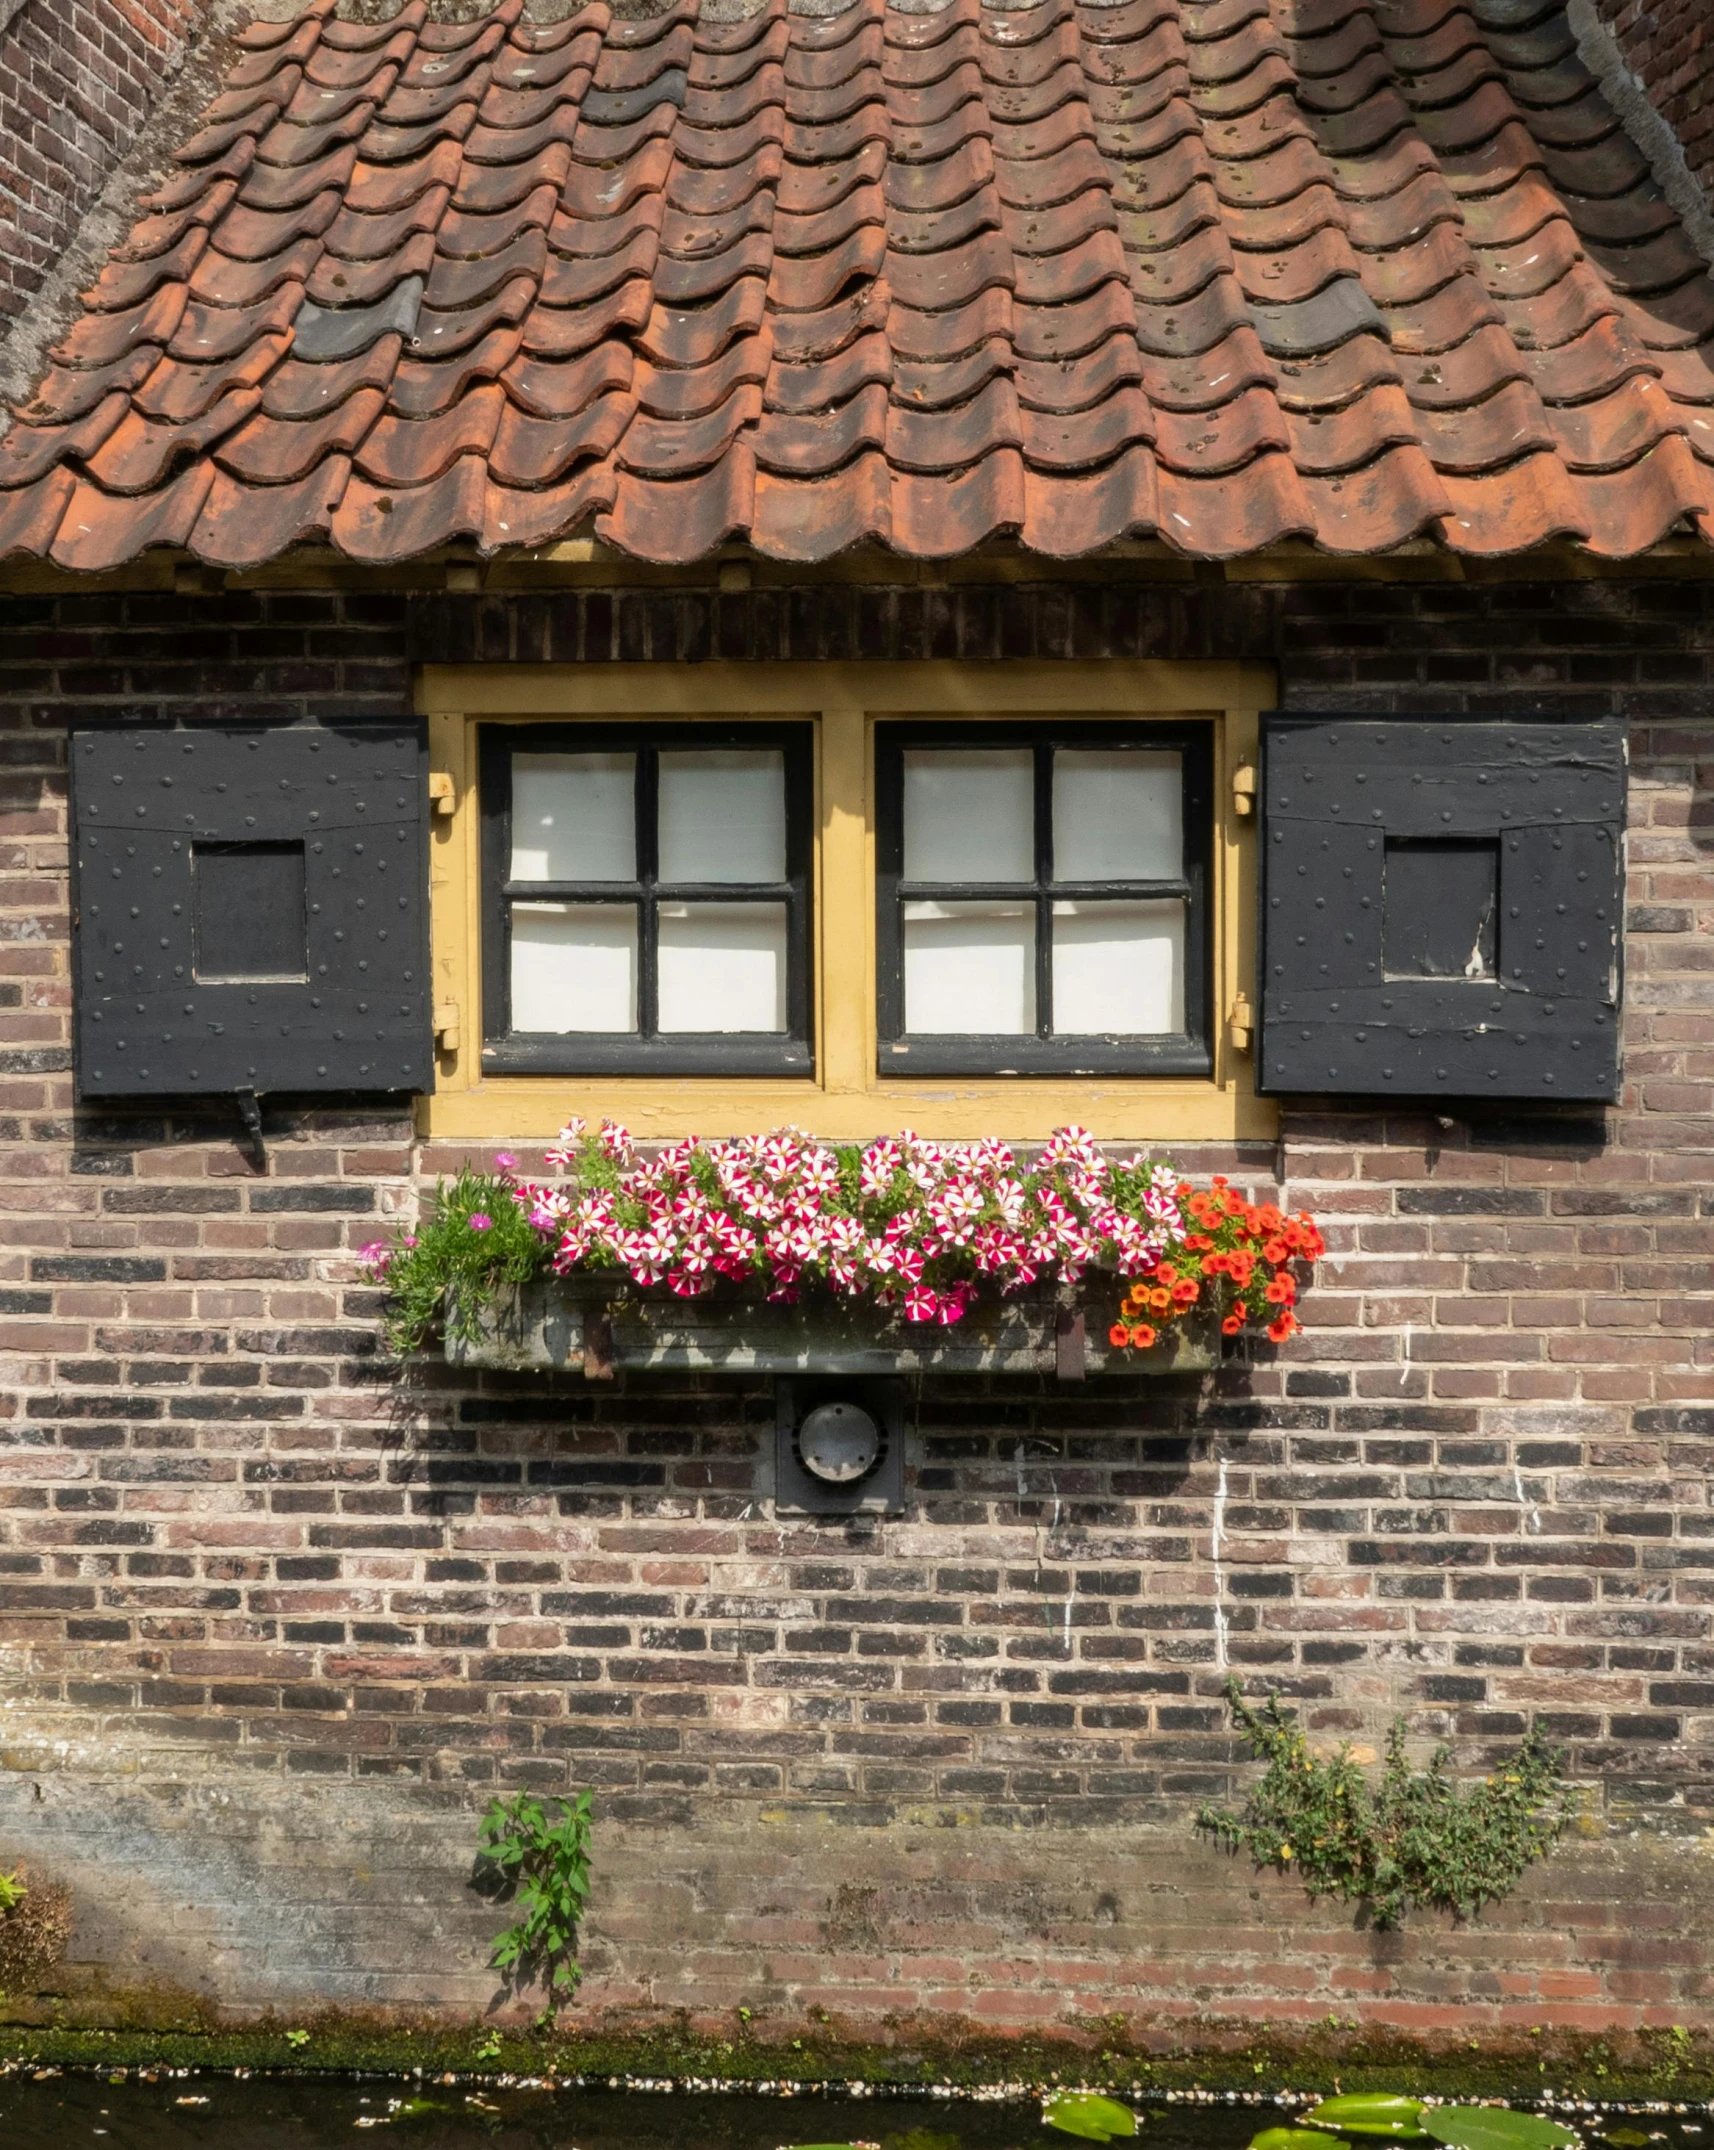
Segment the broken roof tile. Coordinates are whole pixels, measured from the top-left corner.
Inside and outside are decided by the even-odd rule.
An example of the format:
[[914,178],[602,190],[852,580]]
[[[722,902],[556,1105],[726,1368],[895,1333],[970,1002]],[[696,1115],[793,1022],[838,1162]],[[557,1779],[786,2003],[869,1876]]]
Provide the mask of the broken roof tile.
[[1565,537],[1618,557],[1689,526],[1714,539],[1714,287],[1674,213],[1584,69],[1555,0],[1513,11],[1391,0],[1380,13],[1338,0],[1033,0],[1026,6],[860,0],[813,15],[779,0],[689,0],[616,19],[599,0],[564,21],[533,23],[517,0],[465,22],[431,22],[420,0],[371,25],[322,1],[243,34],[240,59],[0,446],[0,546],[96,570],[162,543],[241,567],[307,542],[392,562],[458,539],[493,551],[586,530],[649,561],[689,562],[733,537],[792,561],[871,541],[928,559],[1001,538],[1066,558],[1142,533],[1210,557],[1306,538],[1333,552],[1380,550],[1426,534],[1452,549],[1494,555]]

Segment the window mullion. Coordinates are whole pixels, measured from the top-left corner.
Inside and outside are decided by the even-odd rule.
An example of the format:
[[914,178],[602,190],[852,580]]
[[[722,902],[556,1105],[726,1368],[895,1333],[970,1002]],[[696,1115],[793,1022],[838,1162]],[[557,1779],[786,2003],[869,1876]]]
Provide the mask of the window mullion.
[[636,848],[638,868],[638,1033],[641,1038],[655,1038],[658,1024],[658,749],[651,744],[638,748],[636,767]]

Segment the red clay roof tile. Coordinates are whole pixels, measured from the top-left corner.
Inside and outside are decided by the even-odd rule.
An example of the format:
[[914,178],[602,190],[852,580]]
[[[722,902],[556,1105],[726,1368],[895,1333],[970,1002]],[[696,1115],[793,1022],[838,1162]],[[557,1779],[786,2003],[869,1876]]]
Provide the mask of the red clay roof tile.
[[344,21],[320,0],[293,22],[252,26],[240,60],[0,447],[0,548],[103,569],[160,543],[244,567],[306,541],[389,562],[456,540],[500,550],[587,530],[650,561],[692,561],[733,536],[786,560],[817,559],[860,541],[939,558],[999,537],[1067,557],[1140,533],[1213,557],[1305,537],[1334,552],[1381,550],[1427,533],[1454,550],[1500,554],[1565,536],[1620,557],[1687,526],[1714,540],[1714,285],[1553,13],[1511,31],[1446,0],[1035,0],[1031,6],[862,0],[816,15],[781,0],[692,0],[616,21],[599,0],[564,22],[533,24],[515,0],[469,22],[431,22],[419,0],[382,25]]

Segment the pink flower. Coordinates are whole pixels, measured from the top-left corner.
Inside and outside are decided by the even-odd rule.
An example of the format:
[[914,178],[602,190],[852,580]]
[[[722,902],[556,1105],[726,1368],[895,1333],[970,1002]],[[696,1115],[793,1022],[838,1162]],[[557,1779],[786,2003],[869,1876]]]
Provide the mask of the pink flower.
[[467,1220],[470,1229],[475,1232],[485,1232],[492,1229],[493,1221],[491,1217],[485,1213],[477,1212],[471,1214]]
[[516,1155],[503,1151],[495,1154],[494,1162],[497,1169],[502,1172],[509,1172],[516,1168],[517,1162]]
[[940,1307],[939,1296],[927,1286],[917,1285],[907,1292],[904,1302],[904,1311],[907,1320],[915,1323],[929,1322],[937,1319]]

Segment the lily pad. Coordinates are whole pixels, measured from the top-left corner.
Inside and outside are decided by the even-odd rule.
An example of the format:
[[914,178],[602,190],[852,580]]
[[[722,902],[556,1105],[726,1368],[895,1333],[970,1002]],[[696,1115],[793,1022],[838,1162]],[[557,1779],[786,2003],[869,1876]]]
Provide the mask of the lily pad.
[[1104,2143],[1117,2138],[1134,2136],[1137,2130],[1136,2116],[1131,2109],[1111,2099],[1087,2092],[1059,2092],[1044,2101],[1042,2116],[1044,2125],[1082,2139]]
[[1331,2129],[1346,2135],[1356,2135],[1402,2141],[1426,2140],[1422,2101],[1395,2094],[1377,2093],[1351,2093],[1326,2100],[1303,2117],[1310,2129]]
[[1316,2130],[1286,2126],[1277,2126],[1263,2130],[1253,2137],[1247,2150],[1345,2150],[1338,2137]]
[[1582,2138],[1570,2127],[1537,2114],[1500,2107],[1454,2106],[1431,2108],[1423,2114],[1423,2127],[1438,2142],[1458,2150],[1571,2150]]
[[1643,2150],[1651,2138],[1646,2132],[1627,2127],[1620,2127],[1605,2132],[1600,2139],[1608,2144],[1617,2146],[1617,2150]]

